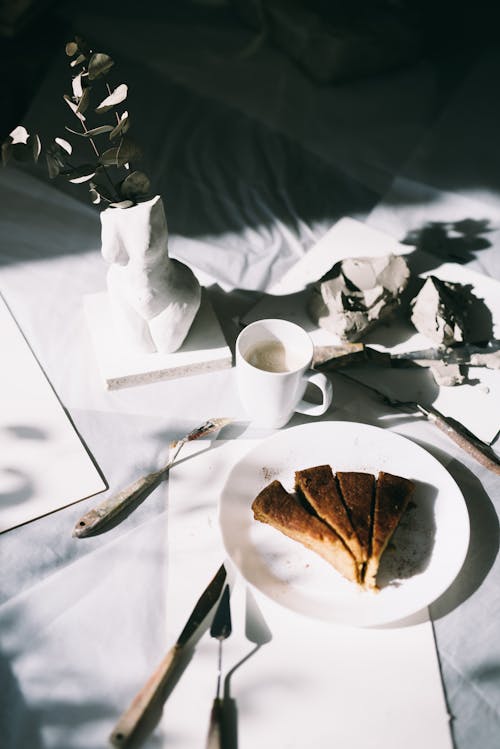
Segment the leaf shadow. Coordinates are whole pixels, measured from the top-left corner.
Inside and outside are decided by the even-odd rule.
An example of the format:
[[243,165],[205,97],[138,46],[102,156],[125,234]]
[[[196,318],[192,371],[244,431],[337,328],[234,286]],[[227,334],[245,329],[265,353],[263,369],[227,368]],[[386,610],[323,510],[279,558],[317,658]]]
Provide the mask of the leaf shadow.
[[[11,508],[29,501],[35,495],[35,482],[26,470],[16,465],[7,465],[2,468],[1,473],[3,477],[1,482],[3,486],[0,492],[0,507],[3,509]],[[10,424],[4,425],[2,429],[7,435],[8,443],[12,440],[26,440],[29,442],[35,442],[42,441],[48,438],[47,432],[39,427],[28,424]]]
[[491,243],[484,235],[495,230],[488,219],[477,220],[479,219],[465,218],[459,221],[449,222],[440,222],[434,221],[425,223],[421,226],[409,231],[401,242],[414,246],[417,253],[421,251],[428,253],[435,257],[463,264],[475,259],[474,253],[490,247]]
[[0,733],[2,737],[2,746],[6,749],[16,749],[21,746],[28,746],[32,749],[42,749],[46,746],[42,739],[39,710],[35,710],[27,704],[11,665],[6,656],[0,653],[0,682],[2,686],[2,709],[0,713]]
[[28,501],[34,494],[34,490],[35,484],[27,473],[16,468],[7,466],[3,470],[4,479],[10,479],[10,488],[6,491],[0,492],[0,504],[3,509],[21,504]]

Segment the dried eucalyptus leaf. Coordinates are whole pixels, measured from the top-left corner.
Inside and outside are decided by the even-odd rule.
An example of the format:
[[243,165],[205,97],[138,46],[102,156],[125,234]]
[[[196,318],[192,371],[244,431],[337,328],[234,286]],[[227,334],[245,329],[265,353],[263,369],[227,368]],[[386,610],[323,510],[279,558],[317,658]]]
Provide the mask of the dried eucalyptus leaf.
[[3,166],[6,166],[11,156],[11,142],[10,140],[2,143],[1,149],[2,155],[2,162]]
[[53,140],[69,155],[73,154],[72,153],[72,147],[70,143],[62,138],[57,137]]
[[128,112],[124,112],[121,117],[119,122],[114,128],[110,134],[109,137],[110,140],[114,140],[118,135],[124,135],[129,130],[130,124],[130,119],[128,115]]
[[139,158],[141,154],[136,144],[128,139],[123,138],[118,146],[108,149],[101,154],[99,161],[104,166],[125,166],[130,160]]
[[91,180],[94,176],[96,172],[96,166],[89,164],[85,164],[70,170],[67,170],[62,173],[70,182],[77,184],[87,181]]
[[96,128],[91,129],[93,130],[88,130],[86,134],[86,137],[93,137],[94,135],[98,135],[110,132],[113,128],[113,126],[109,125],[104,125]]
[[84,38],[78,35],[75,35],[74,40],[77,45],[78,45],[78,49],[83,55],[88,56],[91,52],[90,48],[88,44]]
[[118,160],[117,162],[118,154],[118,147],[113,147],[105,151],[100,155],[99,160],[100,164],[104,166],[118,166]]
[[90,94],[91,88],[85,88],[78,104],[76,112],[78,114],[83,114],[87,110],[90,100]]
[[84,137],[87,135],[86,131],[76,131],[71,128],[70,128],[67,126],[65,126],[65,130],[66,130],[72,134],[77,136]]
[[65,51],[67,56],[69,57],[73,57],[78,51],[78,45],[77,43],[73,41],[74,42],[68,42],[65,47]]
[[102,53],[94,53],[90,59],[88,67],[89,80],[94,80],[108,73],[113,66],[114,62],[109,55]]
[[86,175],[82,177],[74,178],[70,179],[68,178],[70,182],[76,184],[80,184],[90,180],[93,175],[92,174],[90,175]]
[[67,169],[67,155],[65,151],[57,144],[53,143],[49,148],[47,153],[51,158],[58,166],[60,171]]
[[71,67],[75,67],[78,65],[83,63],[86,59],[85,55],[81,54],[78,57],[71,61],[70,65]]
[[29,136],[28,132],[24,126],[19,125],[11,131],[10,136],[12,143],[26,143]]
[[133,206],[134,202],[130,200],[123,200],[125,201],[113,202],[115,203],[110,203],[110,207],[122,209],[128,208]]
[[95,111],[97,113],[102,113],[106,112],[115,107],[122,102],[127,98],[128,90],[128,86],[125,84],[120,84],[115,90],[99,104]]
[[98,191],[96,191],[92,186],[92,182],[90,185],[89,192],[92,204],[99,204],[101,201],[101,197]]
[[116,195],[112,194],[108,186],[94,179],[90,184],[90,185],[103,199],[110,203],[115,201]]
[[83,95],[82,80],[82,74],[80,73],[72,79],[72,88],[74,97],[79,98]]
[[50,179],[54,179],[60,174],[61,170],[60,164],[57,159],[53,157],[50,153],[46,153],[45,155],[48,173]]
[[85,117],[82,113],[78,111],[78,104],[72,101],[72,100],[68,95],[64,95],[64,99],[70,108],[73,112],[81,121],[85,121]]
[[66,93],[63,97],[65,101],[70,108],[75,114],[78,106]]
[[65,129],[69,132],[75,135],[86,138],[91,138],[98,135],[102,134],[107,133],[113,130],[113,126],[109,125],[104,125],[102,126],[85,131],[76,131],[66,126]]
[[37,163],[42,149],[40,138],[37,134],[28,136],[27,145],[31,146],[32,152],[32,156],[35,163]]
[[120,186],[120,192],[123,197],[128,198],[134,198],[140,195],[144,195],[148,193],[150,188],[150,181],[146,174],[140,171],[134,171],[124,179]]
[[126,165],[129,161],[141,159],[141,152],[137,145],[133,141],[128,138],[123,137],[119,145],[118,150],[117,161],[120,166]]
[[46,151],[46,159],[49,178],[53,179],[67,169],[67,152],[56,142],[52,142]]

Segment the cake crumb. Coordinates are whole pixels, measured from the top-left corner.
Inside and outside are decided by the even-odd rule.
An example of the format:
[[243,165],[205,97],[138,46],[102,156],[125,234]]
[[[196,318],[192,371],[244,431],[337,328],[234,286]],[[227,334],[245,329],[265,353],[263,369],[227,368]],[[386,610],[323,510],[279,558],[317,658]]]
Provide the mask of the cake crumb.
[[262,471],[263,476],[266,481],[270,481],[274,479],[279,473],[279,470],[268,467],[262,467],[261,471]]

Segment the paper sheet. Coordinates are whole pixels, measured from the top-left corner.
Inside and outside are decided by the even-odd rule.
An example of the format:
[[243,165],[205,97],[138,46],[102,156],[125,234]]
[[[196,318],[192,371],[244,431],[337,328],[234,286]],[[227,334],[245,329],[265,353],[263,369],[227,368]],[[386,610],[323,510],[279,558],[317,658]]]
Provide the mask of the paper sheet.
[[[272,746],[289,749],[312,747],[347,746],[351,749],[421,749],[424,745],[438,749],[451,749],[452,745],[431,623],[425,615],[416,616],[412,625],[372,629],[337,626],[295,614],[252,590],[249,595],[242,579],[238,577],[232,596],[233,635],[223,645],[223,668],[225,675],[234,669],[224,684],[236,710],[237,746],[241,749]],[[167,603],[169,641],[177,636],[194,601],[218,567],[224,555],[217,523],[217,500],[230,467],[257,443],[252,440],[216,441],[210,451],[194,442],[186,447],[186,454],[201,451],[194,459],[181,462],[170,475],[169,572],[170,584]],[[165,706],[163,721],[165,747],[180,749],[203,745],[216,683],[217,643],[206,634],[199,644],[193,658]],[[255,640],[255,606],[258,611],[262,630],[268,629],[272,638],[258,649],[245,633]],[[250,609],[254,626],[250,628]],[[245,662],[240,661],[253,651]]]
[[2,459],[0,470],[0,532],[4,531],[54,511],[105,489],[105,484],[64,411],[62,406],[2,298],[0,296],[0,336],[3,354],[0,369],[0,428]]

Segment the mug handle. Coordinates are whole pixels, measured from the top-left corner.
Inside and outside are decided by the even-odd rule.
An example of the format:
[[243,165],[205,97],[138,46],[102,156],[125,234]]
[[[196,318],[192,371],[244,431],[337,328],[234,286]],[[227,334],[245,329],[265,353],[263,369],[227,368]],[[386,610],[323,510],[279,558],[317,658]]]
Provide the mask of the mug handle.
[[321,404],[313,404],[308,402],[303,399],[296,405],[295,411],[310,416],[320,416],[325,413],[331,404],[333,395],[331,381],[322,373],[313,372],[304,374],[304,379],[316,386],[322,391],[323,401]]

